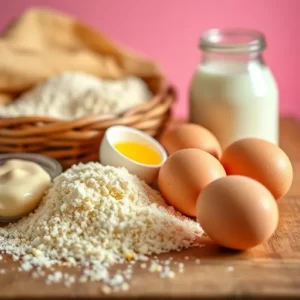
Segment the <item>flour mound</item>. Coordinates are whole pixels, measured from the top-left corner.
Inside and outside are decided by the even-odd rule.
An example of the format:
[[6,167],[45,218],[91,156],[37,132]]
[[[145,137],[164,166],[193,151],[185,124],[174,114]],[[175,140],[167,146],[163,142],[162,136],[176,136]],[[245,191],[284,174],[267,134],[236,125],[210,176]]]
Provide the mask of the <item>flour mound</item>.
[[172,207],[167,205],[159,193],[133,175],[129,174],[125,168],[116,168],[92,162],[91,163],[75,165],[64,173],[58,176],[35,212],[15,223],[0,229],[0,250],[18,257],[22,256],[22,270],[31,270],[33,266],[49,266],[64,261],[83,266],[89,266],[88,270],[82,275],[95,280],[104,280],[108,278],[108,267],[113,264],[122,263],[129,259],[139,259],[152,254],[157,254],[199,245],[198,239],[203,233],[199,224],[175,211]]
[[91,75],[79,72],[65,72],[50,79],[38,85],[31,90],[22,95],[14,102],[6,106],[0,106],[0,116],[9,117],[15,117],[32,115],[47,116],[60,119],[71,120],[91,115],[112,114],[119,114],[135,106],[146,102],[151,99],[152,94],[143,80],[133,76],[118,80],[106,80],[97,78]]

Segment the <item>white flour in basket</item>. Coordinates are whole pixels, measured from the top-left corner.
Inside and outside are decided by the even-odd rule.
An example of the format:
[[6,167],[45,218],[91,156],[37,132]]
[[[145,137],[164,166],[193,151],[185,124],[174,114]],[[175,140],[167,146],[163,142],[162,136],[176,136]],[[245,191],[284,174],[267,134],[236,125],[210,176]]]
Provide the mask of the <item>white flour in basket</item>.
[[[132,274],[132,265],[135,261],[142,260],[141,268],[149,268],[149,272],[160,272],[161,277],[172,278],[175,274],[170,265],[170,261],[162,266],[158,260],[149,260],[148,256],[199,245],[199,238],[204,234],[199,224],[175,211],[172,207],[167,205],[159,193],[123,168],[116,168],[91,162],[92,163],[75,165],[55,179],[53,184],[34,213],[5,228],[0,228],[0,252],[11,254],[15,260],[21,260],[20,271],[30,271],[36,266],[33,277],[46,276],[46,284],[63,281],[68,286],[77,281],[84,282],[90,280],[104,282],[103,291],[108,293],[112,287],[126,290]],[[42,267],[50,268],[56,264],[63,264],[70,266],[80,266],[84,268],[82,274],[76,278],[72,275],[55,270],[47,276]],[[130,261],[124,271],[120,270],[110,275],[109,266]],[[179,264],[179,272],[183,272],[183,264]]]
[[15,117],[32,115],[47,116],[60,119],[70,120],[91,115],[112,114],[119,114],[135,106],[146,102],[151,99],[152,94],[145,82],[137,77],[130,77],[120,80],[102,80],[91,75],[77,72],[67,72],[51,78],[47,81],[40,84],[19,97],[16,101],[6,106],[0,106],[0,116],[9,117]]

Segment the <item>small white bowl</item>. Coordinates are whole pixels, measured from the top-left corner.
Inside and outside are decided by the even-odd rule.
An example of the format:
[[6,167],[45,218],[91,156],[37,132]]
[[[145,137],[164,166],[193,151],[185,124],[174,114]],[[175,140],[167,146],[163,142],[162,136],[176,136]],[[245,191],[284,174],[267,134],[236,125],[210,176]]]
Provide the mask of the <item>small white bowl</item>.
[[[101,164],[108,165],[116,167],[124,167],[132,174],[137,175],[140,179],[144,180],[148,183],[153,183],[157,179],[158,173],[160,168],[167,158],[167,154],[164,148],[160,145],[161,144],[149,135],[139,130],[129,127],[120,125],[116,125],[107,129],[104,136],[100,146],[100,151],[99,155]],[[117,150],[113,145],[119,142],[136,142],[147,145],[152,148],[156,150],[161,156],[161,160],[160,164],[154,165],[149,165],[140,163],[133,160],[125,156]]]

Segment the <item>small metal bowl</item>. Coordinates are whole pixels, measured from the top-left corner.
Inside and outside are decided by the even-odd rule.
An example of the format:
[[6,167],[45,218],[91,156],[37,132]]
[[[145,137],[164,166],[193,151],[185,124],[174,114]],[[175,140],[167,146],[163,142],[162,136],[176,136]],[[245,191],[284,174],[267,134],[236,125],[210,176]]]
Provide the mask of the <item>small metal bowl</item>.
[[56,160],[46,156],[38,154],[30,153],[14,153],[10,154],[0,154],[0,166],[4,164],[7,160],[15,159],[19,159],[34,162],[40,165],[50,176],[52,180],[56,177],[61,173],[62,173],[62,167],[60,163]]
[[[52,180],[60,174],[61,174],[63,170],[61,164],[56,160],[46,156],[38,154],[30,153],[12,153],[10,154],[0,154],[0,166],[4,164],[7,161],[13,159],[19,159],[33,162],[39,164],[50,176]],[[23,216],[17,217],[1,217],[0,215],[0,222],[6,222],[4,223],[16,221],[22,217]]]

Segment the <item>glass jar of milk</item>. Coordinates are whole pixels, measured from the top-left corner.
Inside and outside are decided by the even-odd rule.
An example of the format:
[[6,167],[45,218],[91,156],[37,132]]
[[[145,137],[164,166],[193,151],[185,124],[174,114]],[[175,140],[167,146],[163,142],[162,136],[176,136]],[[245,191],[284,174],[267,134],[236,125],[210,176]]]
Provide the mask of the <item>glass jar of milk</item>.
[[266,46],[264,35],[256,31],[243,29],[239,30],[225,30],[213,29],[201,35],[200,48],[202,52],[202,61],[197,67],[190,86],[190,122],[202,125],[214,133],[223,148],[236,140],[247,137],[255,137],[265,139],[278,145],[278,88],[272,73],[263,60],[262,53]]

